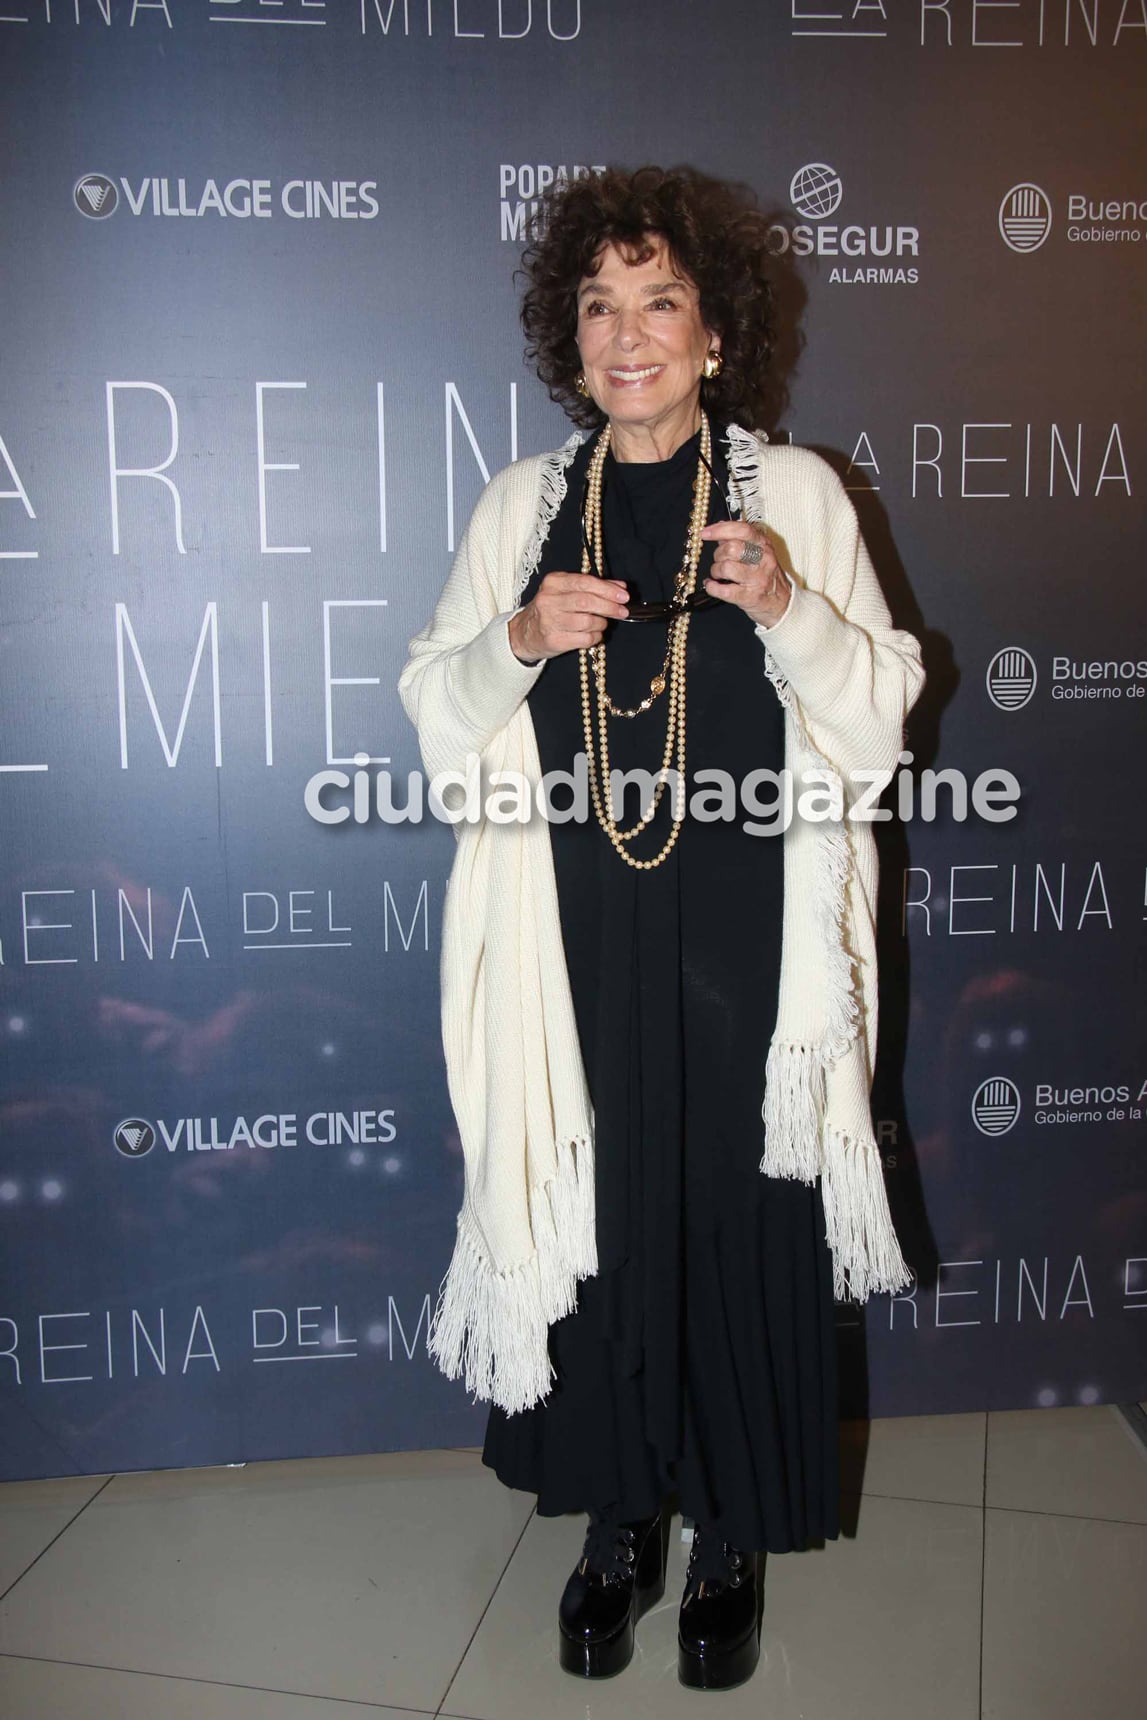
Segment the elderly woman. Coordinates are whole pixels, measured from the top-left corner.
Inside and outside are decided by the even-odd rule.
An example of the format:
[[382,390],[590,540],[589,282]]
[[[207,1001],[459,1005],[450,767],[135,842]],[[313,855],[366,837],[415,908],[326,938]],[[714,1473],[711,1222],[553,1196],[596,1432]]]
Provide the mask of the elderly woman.
[[[846,493],[825,461],[760,433],[771,324],[767,223],[744,192],[687,170],[645,169],[578,180],[554,194],[524,262],[526,346],[542,381],[588,436],[500,471],[479,499],[431,623],[414,639],[399,687],[429,771],[480,769],[482,815],[460,823],[442,930],[443,1039],[466,1171],[456,1245],[434,1317],[430,1350],[445,1372],[491,1403],[483,1457],[505,1484],[537,1493],[539,1513],[589,1512],[585,1547],[558,1606],[560,1664],[587,1678],[617,1672],[632,1657],[635,1619],[664,1589],[665,1503],[672,1494],[696,1524],[679,1617],[679,1676],[690,1686],[730,1686],[758,1662],[758,1556],[838,1536],[835,1303],[910,1281],[891,1222],[868,1103],[876,1032],[875,855],[870,826],[847,816],[859,788],[895,768],[905,716],[923,684],[916,640],[893,628]],[[498,785],[525,780],[549,815],[493,816]]]

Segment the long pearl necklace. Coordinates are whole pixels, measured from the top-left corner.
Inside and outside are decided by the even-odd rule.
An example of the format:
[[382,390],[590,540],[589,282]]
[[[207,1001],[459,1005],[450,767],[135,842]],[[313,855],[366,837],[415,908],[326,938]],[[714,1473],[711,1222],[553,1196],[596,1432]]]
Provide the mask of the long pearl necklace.
[[[710,498],[711,435],[708,417],[702,412],[698,469],[693,483],[693,502],[682,567],[676,574],[672,603],[676,608],[668,622],[666,652],[660,672],[652,678],[648,695],[633,708],[617,707],[609,697],[606,682],[606,652],[603,644],[579,651],[580,691],[590,791],[597,820],[619,856],[633,869],[650,870],[662,864],[676,843],[684,820],[686,645],[691,614],[685,603],[694,591],[702,546],[701,533],[707,522]],[[648,711],[664,692],[667,696],[666,734],[657,786],[649,805],[635,824],[623,831],[614,816],[611,797],[608,728],[609,717],[632,719]],[[595,447],[588,471],[581,572],[604,569],[601,500],[603,470],[611,439],[611,426],[606,424]],[[647,860],[636,859],[626,846],[652,822],[672,768],[677,774],[679,786],[673,797],[671,829],[658,854]],[[593,699],[590,686],[591,668],[597,696]]]

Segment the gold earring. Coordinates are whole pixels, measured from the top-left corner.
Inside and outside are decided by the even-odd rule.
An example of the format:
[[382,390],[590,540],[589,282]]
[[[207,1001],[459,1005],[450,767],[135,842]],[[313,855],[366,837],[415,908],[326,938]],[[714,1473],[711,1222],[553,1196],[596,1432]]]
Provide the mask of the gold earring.
[[719,350],[711,349],[703,362],[702,369],[702,374],[706,380],[714,380],[721,374],[723,367],[723,359]]
[[575,378],[574,385],[577,393],[584,398],[588,398],[590,393],[584,371],[579,371]]

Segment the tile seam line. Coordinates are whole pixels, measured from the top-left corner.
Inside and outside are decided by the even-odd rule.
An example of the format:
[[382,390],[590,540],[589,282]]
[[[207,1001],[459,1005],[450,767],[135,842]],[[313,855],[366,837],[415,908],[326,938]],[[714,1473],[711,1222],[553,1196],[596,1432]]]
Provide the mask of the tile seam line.
[[1090,1522],[1114,1526],[1125,1526],[1147,1530],[1147,1519],[1134,1519],[1116,1518],[1087,1513],[1037,1509],[1029,1507],[994,1505],[986,1505],[985,1511],[1084,1522]]
[[115,1475],[108,1475],[102,1485],[92,1493],[27,1565],[0,1594],[0,1606],[30,1572],[34,1567],[115,1479]]
[[1137,1401],[1126,1404],[1122,1403],[1111,1406],[1116,1412],[1123,1431],[1130,1435],[1141,1457],[1147,1455],[1147,1410]]
[[980,1509],[981,1529],[980,1609],[978,1639],[979,1656],[977,1720],[983,1720],[984,1700],[984,1635],[986,1604],[986,1567],[988,1475],[989,1459],[990,1415],[984,1412],[984,1441],[983,1448]]
[[443,1715],[445,1703],[461,1668],[499,1590],[507,1572],[531,1522],[536,1515],[536,1504],[529,1512],[500,1572],[479,1618],[465,1645],[462,1654],[448,1679],[441,1699],[434,1712],[435,1720]]
[[0,1649],[0,1664],[5,1660],[20,1660],[46,1665],[61,1665],[133,1676],[158,1678],[221,1689],[228,1689],[289,1696],[308,1701],[342,1703],[382,1714],[415,1714],[435,1720],[435,1710],[416,1707],[374,1703],[356,1698],[200,1677],[154,1670],[69,1659],[65,1657],[33,1655],[13,1650]]
[[943,1499],[914,1494],[886,1493],[873,1491],[861,1488],[849,1488],[841,1486],[840,1492],[842,1497],[878,1499],[908,1503],[923,1503],[977,1511],[983,1509],[982,1500],[968,1499],[961,1500]]

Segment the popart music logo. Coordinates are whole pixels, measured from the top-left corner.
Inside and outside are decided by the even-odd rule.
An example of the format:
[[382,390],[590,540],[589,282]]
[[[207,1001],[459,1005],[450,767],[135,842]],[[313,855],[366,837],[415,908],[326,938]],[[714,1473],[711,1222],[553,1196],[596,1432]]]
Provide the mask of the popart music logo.
[[1052,207],[1048,195],[1037,185],[1025,182],[1013,187],[1004,197],[999,208],[998,219],[999,231],[1006,244],[1015,252],[1025,254],[1039,249],[1049,236],[1052,225]]
[[116,1127],[113,1136],[113,1141],[116,1148],[123,1156],[135,1159],[143,1157],[154,1147],[156,1140],[156,1131],[150,1122],[139,1118],[130,1118],[120,1122]]
[[539,235],[544,197],[551,188],[559,188],[572,181],[607,172],[604,164],[588,165],[574,164],[568,168],[565,164],[499,163],[500,210],[500,236],[503,241],[522,243]]
[[77,210],[83,215],[92,219],[101,219],[112,215],[118,206],[119,194],[113,181],[104,174],[85,174],[74,186],[73,199]]
[[977,1129],[986,1136],[993,1137],[1000,1136],[1010,1131],[1018,1119],[1021,1111],[1021,1100],[1018,1088],[1008,1078],[994,1077],[981,1082],[972,1099],[971,1114]]
[[986,676],[986,684],[988,695],[997,708],[1004,711],[1013,711],[1025,707],[1034,695],[1038,679],[1036,663],[1030,654],[1020,647],[1008,647],[998,652],[989,665]]

